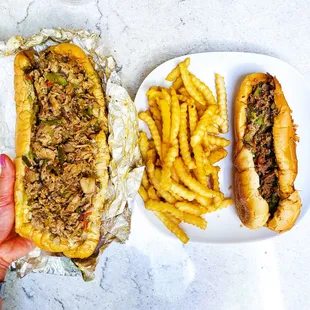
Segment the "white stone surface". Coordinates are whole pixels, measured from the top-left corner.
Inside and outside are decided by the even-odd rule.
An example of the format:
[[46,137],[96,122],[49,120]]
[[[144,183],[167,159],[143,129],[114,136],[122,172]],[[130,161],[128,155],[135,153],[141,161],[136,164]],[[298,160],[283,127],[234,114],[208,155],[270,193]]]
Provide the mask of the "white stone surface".
[[[245,245],[215,246],[191,243],[185,246],[158,233],[144,221],[138,212],[134,213],[131,238],[126,245],[113,244],[106,250],[97,269],[97,278],[92,282],[84,284],[83,279],[43,275],[30,275],[21,280],[15,280],[14,274],[8,277],[8,297],[4,304],[5,310],[68,309],[214,309],[218,310],[261,309],[294,310],[310,309],[309,285],[310,281],[309,215],[291,232],[273,240]],[[30,35],[42,27],[61,27],[84,28],[101,33],[106,42],[108,51],[114,55],[122,69],[123,82],[133,97],[145,76],[160,63],[178,55],[206,51],[248,51],[272,55],[288,62],[310,79],[310,64],[307,59],[310,52],[310,25],[309,21],[310,11],[308,2],[304,0],[259,0],[238,1],[234,0],[178,0],[137,0],[99,1],[81,6],[73,6],[59,0],[49,1],[8,0],[0,2],[0,41],[17,34]]]

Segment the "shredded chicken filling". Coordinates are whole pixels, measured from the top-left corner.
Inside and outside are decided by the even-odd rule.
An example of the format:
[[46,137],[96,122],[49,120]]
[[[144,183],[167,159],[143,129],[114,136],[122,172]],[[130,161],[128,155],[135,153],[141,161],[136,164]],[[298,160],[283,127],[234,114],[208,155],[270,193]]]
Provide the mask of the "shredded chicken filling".
[[62,55],[57,55],[47,51],[42,51],[33,61],[33,67],[25,69],[25,77],[28,82],[33,84],[36,96],[34,100],[35,114],[32,127],[30,152],[22,158],[27,167],[24,183],[25,190],[30,208],[29,219],[35,228],[53,234],[56,240],[62,237],[69,238],[73,241],[82,242],[87,228],[89,216],[92,211],[92,201],[100,186],[96,176],[95,159],[97,152],[96,136],[104,125],[99,119],[99,106],[92,92],[93,85],[82,67],[74,60]]

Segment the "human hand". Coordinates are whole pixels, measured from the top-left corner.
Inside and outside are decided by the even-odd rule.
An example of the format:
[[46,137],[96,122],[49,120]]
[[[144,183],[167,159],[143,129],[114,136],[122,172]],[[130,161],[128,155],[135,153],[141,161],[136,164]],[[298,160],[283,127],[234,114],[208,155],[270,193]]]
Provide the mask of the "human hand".
[[15,208],[14,201],[14,192],[15,172],[15,168],[13,163],[8,156],[0,153],[0,282],[4,280],[7,269],[11,262],[29,253],[34,247],[33,243],[30,240],[23,238],[16,233],[14,229]]

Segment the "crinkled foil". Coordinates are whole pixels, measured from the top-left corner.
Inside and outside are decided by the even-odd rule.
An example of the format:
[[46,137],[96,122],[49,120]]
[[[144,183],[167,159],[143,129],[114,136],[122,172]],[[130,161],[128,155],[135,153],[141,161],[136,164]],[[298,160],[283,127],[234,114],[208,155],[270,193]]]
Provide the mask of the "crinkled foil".
[[108,139],[111,155],[111,160],[109,166],[109,183],[106,204],[102,215],[101,236],[98,246],[92,256],[86,259],[70,259],[58,254],[45,252],[37,248],[26,256],[13,263],[10,269],[15,270],[20,278],[31,272],[37,272],[66,275],[70,276],[79,275],[81,270],[84,279],[89,280],[93,279],[98,257],[111,242],[115,241],[123,243],[128,239],[130,231],[131,211],[134,197],[138,190],[143,172],[138,145],[138,122],[136,109],[126,90],[121,86],[121,82],[117,72],[117,68],[113,58],[105,55],[105,47],[98,35],[82,30],[56,28],[54,29],[42,29],[39,33],[27,38],[16,36],[9,39],[6,43],[0,41],[0,85],[1,89],[0,96],[0,152],[7,152],[11,157],[15,155],[14,150],[15,112],[13,82],[14,77],[13,64],[15,54],[21,50],[31,48],[40,51],[51,45],[63,42],[71,42],[79,46],[94,59],[96,68],[102,80],[108,107],[108,122],[109,134]]

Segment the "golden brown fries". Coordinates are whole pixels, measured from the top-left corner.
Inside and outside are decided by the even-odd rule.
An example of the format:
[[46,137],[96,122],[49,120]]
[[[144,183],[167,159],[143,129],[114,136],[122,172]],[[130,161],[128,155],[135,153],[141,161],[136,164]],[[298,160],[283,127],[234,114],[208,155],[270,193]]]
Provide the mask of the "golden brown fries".
[[163,100],[159,100],[159,105],[162,115],[162,144],[162,158],[165,158],[167,151],[168,153],[170,138],[171,121],[170,108],[170,104],[168,100],[162,99]]
[[207,223],[204,218],[191,214],[187,213],[184,213],[184,217],[183,220],[184,222],[198,227],[204,230],[206,229],[207,225]]
[[141,185],[138,191],[139,194],[144,201],[144,202],[148,201],[149,197],[147,192],[143,186]]
[[212,120],[211,117],[215,112],[217,108],[215,105],[211,105],[205,110],[204,114],[201,117],[191,138],[191,146],[193,147],[201,142],[206,132],[206,130],[208,126]]
[[177,90],[183,86],[183,81],[181,77],[180,76],[173,82],[172,87],[173,89]]
[[211,165],[218,162],[219,161],[227,156],[228,152],[223,148],[222,148],[212,151],[208,157],[209,162]]
[[219,146],[221,147],[225,147],[229,145],[230,143],[230,141],[222,137],[220,137],[212,135],[207,135],[208,144],[213,145]]
[[223,133],[227,133],[228,131],[228,119],[227,100],[226,90],[225,86],[224,77],[216,73],[215,77],[216,89],[217,97],[217,101],[219,108],[219,116],[223,119],[223,123],[220,127],[221,132]]
[[194,100],[188,100],[188,105],[189,123],[190,132],[191,136],[193,134],[195,130],[197,125],[198,117],[197,110],[195,105],[194,102],[190,102]]
[[154,164],[150,161],[148,161],[147,164],[147,169],[149,177],[150,182],[153,186],[154,188],[160,196],[170,203],[175,203],[176,201],[176,199],[167,191],[163,189],[160,183],[155,176],[155,168]]
[[176,169],[176,171],[181,181],[190,189],[194,192],[201,195],[206,197],[209,198],[219,197],[220,196],[219,192],[217,192],[206,187],[194,178],[191,175],[186,169],[186,168],[181,158],[177,158],[175,161],[174,165]]
[[147,152],[149,148],[149,141],[147,136],[145,132],[140,132],[139,139],[139,149],[140,147],[141,156],[144,162],[147,160]]
[[187,108],[187,103],[182,103],[181,106],[181,112],[180,116],[181,118],[179,135],[180,151],[181,154],[184,161],[188,168],[188,169],[192,169],[195,168],[195,163],[191,156],[189,141],[188,136],[188,128],[187,123],[188,125]]
[[189,240],[189,239],[185,232],[172,220],[162,213],[155,211],[154,213],[164,224],[177,238],[179,238],[182,243],[186,244]]
[[142,178],[142,182],[141,182],[143,186],[146,190],[148,190],[150,186],[146,171],[144,171]]
[[161,159],[162,153],[161,147],[162,148],[161,142],[161,138],[159,134],[158,130],[154,121],[148,112],[142,112],[140,113],[139,114],[139,118],[145,122],[148,126],[154,141],[155,147],[158,154]]
[[161,113],[159,108],[157,104],[155,99],[154,98],[150,98],[148,101],[150,111],[156,125],[160,135],[162,134],[162,126]]
[[145,208],[149,210],[161,212],[167,212],[174,216],[175,217],[182,220],[184,218],[184,214],[183,211],[181,211],[172,204],[150,199],[145,204]]
[[207,86],[195,76],[191,74],[190,76],[193,84],[202,94],[204,97],[208,105],[216,104],[215,98],[214,97],[211,91],[208,86]]
[[170,143],[175,144],[178,136],[180,125],[180,109],[179,100],[177,96],[176,92],[173,88],[171,91],[172,98],[171,101],[171,126],[170,139]]
[[148,194],[149,198],[154,200],[158,200],[160,199],[157,194],[153,186],[150,186],[148,190]]
[[203,149],[200,143],[194,147],[193,148],[194,156],[196,163],[196,169],[194,169],[194,173],[197,179],[202,185],[207,186],[207,181],[204,164],[203,155]]
[[227,96],[223,77],[217,74],[215,79],[216,85],[217,102],[209,87],[189,71],[190,59],[188,57],[167,75],[166,80],[172,82],[170,88],[155,86],[151,87],[147,93],[149,107],[149,111],[139,113],[139,118],[146,123],[152,136],[152,140],[148,140],[145,133],[140,133],[139,144],[142,158],[146,166],[146,171],[143,176],[139,193],[145,202],[145,208],[155,214],[171,232],[175,234],[183,243],[187,243],[189,238],[179,226],[182,222],[196,226],[205,230],[208,224],[202,215],[225,208],[233,203],[232,199],[226,198],[220,190],[219,176],[220,166],[212,166],[227,156],[227,151],[223,148],[229,145],[230,141],[217,135],[228,131]]
[[[181,220],[175,217],[169,213],[167,212],[162,213],[167,217],[173,222],[178,225],[181,223]],[[155,210],[154,214],[156,212]]]
[[187,202],[177,202],[176,205],[177,208],[182,211],[195,215],[199,216],[204,213],[204,208],[199,206],[198,204]]
[[171,186],[170,191],[173,195],[177,195],[189,201],[191,201],[195,199],[195,193],[191,191],[187,188],[182,185],[177,183],[178,182],[173,181],[172,182]]
[[179,154],[178,145],[176,144],[171,146],[170,147],[167,154],[165,158],[165,165],[170,168],[173,166],[173,163],[175,159]]
[[[179,76],[180,78],[180,70],[179,66],[177,66],[167,75],[166,80],[172,82],[178,78]],[[187,68],[189,67],[190,63],[190,58],[186,58],[182,63]]]
[[192,82],[191,78],[187,69],[185,65],[186,64],[180,63],[179,65],[181,76],[183,80],[183,83],[187,91],[190,95],[192,97],[202,105],[206,105],[206,102],[204,98],[201,93],[197,90]]

